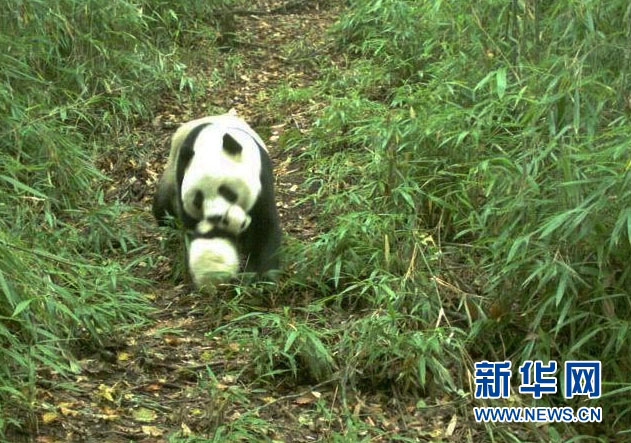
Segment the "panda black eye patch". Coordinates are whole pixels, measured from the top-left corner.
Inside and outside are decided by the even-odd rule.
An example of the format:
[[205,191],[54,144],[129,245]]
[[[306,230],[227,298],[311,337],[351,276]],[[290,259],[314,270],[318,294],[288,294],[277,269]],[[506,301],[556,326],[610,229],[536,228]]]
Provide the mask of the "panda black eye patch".
[[218,193],[230,203],[234,203],[238,200],[238,195],[231,189],[225,185],[221,185],[218,189]]
[[197,190],[194,197],[193,204],[195,208],[200,209],[201,209],[203,201],[203,193],[199,190]]

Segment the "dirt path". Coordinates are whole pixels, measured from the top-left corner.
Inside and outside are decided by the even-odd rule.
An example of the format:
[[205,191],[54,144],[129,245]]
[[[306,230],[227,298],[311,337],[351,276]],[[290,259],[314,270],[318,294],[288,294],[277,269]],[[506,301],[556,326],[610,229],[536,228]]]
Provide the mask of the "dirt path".
[[[294,441],[317,439],[317,425],[311,426],[312,432],[298,431],[294,423],[300,420],[293,407],[312,404],[315,399],[309,386],[276,387],[238,376],[250,362],[248,352],[237,344],[220,342],[204,335],[226,321],[225,313],[209,310],[209,299],[188,293],[185,285],[175,286],[170,282],[175,258],[160,250],[157,230],[151,229],[141,235],[157,258],[149,276],[157,283],[150,291],[157,308],[152,325],[95,351],[81,354],[81,371],[72,382],[40,387],[39,403],[46,406],[39,411],[37,442],[70,441],[165,441],[168,435],[212,437],[222,424],[234,432]],[[116,182],[111,189],[112,196],[148,212],[153,188],[146,183],[154,183],[166,160],[167,142],[177,124],[195,117],[233,108],[259,131],[267,141],[276,168],[279,209],[286,234],[303,239],[313,236],[312,209],[306,206],[294,208],[303,171],[295,159],[297,154],[279,153],[276,143],[286,129],[302,131],[310,125],[312,117],[307,109],[274,109],[269,92],[280,85],[294,87],[308,85],[319,73],[309,62],[310,54],[327,51],[326,28],[335,20],[336,12],[331,7],[318,8],[316,1],[308,5],[273,14],[239,15],[235,23],[236,34],[231,41],[232,50],[218,54],[214,52],[200,74],[209,79],[224,78],[210,87],[204,100],[177,102],[167,97],[162,102],[162,110],[150,126],[139,129],[138,149],[145,148],[146,156],[139,159],[136,150],[123,151],[116,158],[104,159],[102,167]],[[276,8],[283,3],[262,1],[251,8],[258,11]],[[269,421],[274,421],[274,429],[263,429]],[[49,373],[44,379],[55,379]]]

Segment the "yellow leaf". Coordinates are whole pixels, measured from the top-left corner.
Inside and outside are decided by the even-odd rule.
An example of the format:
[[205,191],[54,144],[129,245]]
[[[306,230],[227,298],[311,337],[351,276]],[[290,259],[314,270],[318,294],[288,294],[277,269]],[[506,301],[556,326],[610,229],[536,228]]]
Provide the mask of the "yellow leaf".
[[98,395],[105,399],[109,401],[114,402],[113,396],[112,395],[114,391],[114,387],[109,387],[103,384],[100,384],[98,388]]
[[155,411],[142,407],[139,408],[134,410],[133,415],[134,419],[138,421],[145,422],[149,422],[154,421],[157,417],[157,415]]
[[80,412],[76,411],[64,406],[58,405],[60,411],[63,415],[68,416],[76,417],[79,413]]
[[112,421],[117,420],[119,419],[119,415],[115,414],[111,415],[103,414],[95,414],[94,417],[102,419],[108,421]]
[[457,415],[453,415],[448,426],[446,431],[445,436],[448,437],[452,436],[456,427],[457,423]]
[[44,424],[48,424],[52,422],[58,418],[58,414],[55,412],[47,412],[42,415],[42,420]]
[[181,341],[179,337],[173,336],[165,336],[164,339],[165,343],[171,346],[177,346],[180,342]]
[[434,438],[436,438],[440,437],[443,433],[442,429],[438,428],[437,428],[430,432],[430,436]]
[[129,354],[125,352],[120,352],[117,357],[118,361],[125,361],[129,360]]
[[307,394],[297,398],[295,401],[296,404],[303,405],[309,404],[314,402],[315,400],[315,396],[314,398],[311,394]]
[[101,411],[106,415],[117,415],[117,413],[116,409],[105,406],[106,407],[101,408]]
[[146,426],[146,425],[141,427],[142,430],[144,434],[155,437],[158,437],[162,435],[164,431],[154,426]]
[[233,383],[236,381],[236,377],[233,375],[229,374],[222,376],[222,381],[229,384]]
[[190,436],[192,433],[191,429],[184,423],[181,424],[182,434],[185,436]]

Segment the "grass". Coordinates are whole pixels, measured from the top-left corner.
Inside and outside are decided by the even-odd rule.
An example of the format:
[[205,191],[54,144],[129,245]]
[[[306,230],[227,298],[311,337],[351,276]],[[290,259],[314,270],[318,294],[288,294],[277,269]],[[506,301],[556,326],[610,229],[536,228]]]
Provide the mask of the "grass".
[[222,30],[221,22],[201,23],[196,19],[225,7],[229,2],[190,2],[175,4],[171,2],[80,2],[69,0],[23,2],[11,0],[5,6],[7,13],[0,18],[1,66],[3,77],[0,87],[0,245],[0,436],[6,425],[29,424],[17,417],[29,416],[35,396],[35,380],[79,371],[74,351],[100,347],[122,331],[142,325],[151,307],[145,296],[149,283],[137,273],[144,247],[138,230],[142,223],[131,207],[104,197],[108,181],[95,162],[131,140],[130,133],[137,122],[150,117],[156,102],[147,98],[161,91],[191,89],[195,84],[186,74],[184,62],[195,58],[178,49],[177,43],[191,44],[201,38],[215,40]]
[[[312,172],[306,184],[320,187],[313,198],[321,213],[327,215],[322,234],[307,249],[312,260],[299,267],[306,275],[321,269],[317,285],[340,316],[350,316],[332,353],[339,357],[340,370],[348,381],[370,378],[372,383],[388,381],[407,387],[427,388],[428,381],[452,396],[467,385],[469,362],[483,359],[512,360],[514,366],[527,359],[603,360],[605,389],[613,393],[602,402],[607,423],[596,431],[610,436],[623,431],[630,416],[623,397],[628,388],[626,346],[629,340],[629,273],[624,264],[631,242],[629,211],[628,135],[631,129],[627,102],[630,28],[623,21],[631,12],[626,2],[552,3],[487,2],[467,3],[355,0],[334,27],[340,53],[347,55],[344,69],[325,68],[317,90],[279,91],[283,100],[301,100],[301,96],[327,103],[307,136],[310,148],[303,156]],[[591,427],[552,425],[561,434],[593,433]],[[300,136],[285,141],[289,150],[306,142]],[[549,404],[560,405],[558,398],[548,398]]]

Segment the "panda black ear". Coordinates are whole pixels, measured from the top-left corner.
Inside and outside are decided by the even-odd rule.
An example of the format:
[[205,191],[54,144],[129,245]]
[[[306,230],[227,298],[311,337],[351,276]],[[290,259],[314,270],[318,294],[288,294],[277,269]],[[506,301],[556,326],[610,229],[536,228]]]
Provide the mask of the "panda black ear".
[[230,134],[225,134],[223,138],[223,148],[228,154],[233,156],[238,154],[242,152],[242,147]]

